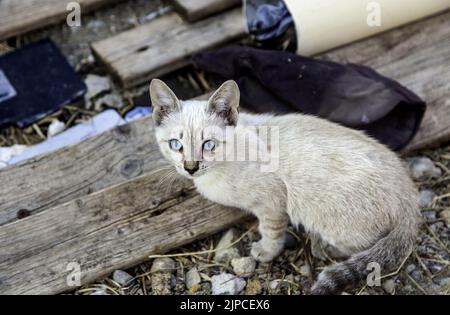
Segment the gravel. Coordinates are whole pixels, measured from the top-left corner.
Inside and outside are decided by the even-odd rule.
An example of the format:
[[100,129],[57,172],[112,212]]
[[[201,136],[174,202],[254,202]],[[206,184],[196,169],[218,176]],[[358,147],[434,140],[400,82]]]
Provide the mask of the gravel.
[[212,295],[234,295],[238,294],[243,291],[246,285],[246,281],[242,278],[237,277],[231,274],[223,272],[218,275],[211,277],[212,291]]
[[170,258],[164,257],[162,258],[156,258],[153,262],[151,270],[151,273],[165,272],[169,272],[170,273],[176,270],[176,264],[174,260]]
[[411,175],[413,179],[420,180],[427,178],[434,178],[441,177],[442,173],[441,169],[435,166],[432,160],[427,157],[416,157],[408,160],[409,167]]
[[58,134],[64,130],[65,128],[65,124],[62,122],[56,119],[54,119],[50,124],[47,131],[47,137],[52,137]]
[[111,90],[111,83],[109,77],[104,77],[92,74],[88,74],[85,80],[85,83],[87,87],[87,92],[85,95],[85,99],[87,102],[100,94],[104,92],[107,92]]
[[117,270],[113,273],[112,277],[115,282],[122,286],[127,286],[133,280],[133,276],[132,276],[128,273],[122,270]]
[[442,218],[448,226],[449,224],[450,226],[450,209],[448,209],[441,211],[439,214],[440,218]]
[[385,291],[390,294],[393,293],[396,286],[395,281],[393,279],[389,279],[385,281],[383,281],[382,286]]
[[233,242],[237,239],[237,233],[235,229],[231,229],[224,233],[216,247],[216,253],[215,251],[214,261],[220,263],[229,264],[232,259],[240,257],[239,250],[235,246],[231,246]]
[[193,287],[199,285],[201,282],[201,277],[196,267],[194,267],[187,272],[185,277],[185,281],[187,289],[191,290]]
[[243,257],[239,258],[235,258],[231,260],[231,264],[233,268],[234,273],[239,276],[251,276],[255,270],[256,266],[256,261],[251,257]]
[[425,190],[421,190],[419,194],[419,204],[421,208],[431,207],[435,194],[432,190],[427,189]]

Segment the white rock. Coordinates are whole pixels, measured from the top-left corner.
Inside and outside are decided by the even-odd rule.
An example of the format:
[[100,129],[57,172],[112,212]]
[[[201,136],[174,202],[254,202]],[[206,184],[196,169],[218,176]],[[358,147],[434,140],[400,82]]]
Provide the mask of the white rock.
[[274,280],[273,280],[269,282],[269,288],[273,291],[277,290],[280,287],[282,280],[278,279]]
[[440,168],[436,167],[430,159],[426,157],[415,157],[417,158],[412,158],[408,160],[409,167],[411,175],[414,179],[418,180],[428,178],[436,178],[441,176],[442,172]]
[[307,276],[311,276],[311,271],[310,267],[306,264],[300,267],[300,271],[302,275]]
[[439,215],[446,223],[448,225],[450,225],[450,209],[446,209],[446,210],[441,211]]
[[196,285],[200,284],[201,282],[201,277],[196,267],[194,267],[187,272],[185,278],[186,287],[189,289],[190,289]]
[[419,206],[423,208],[430,207],[433,201],[435,194],[432,190],[421,190],[419,194]]
[[47,132],[47,137],[51,137],[56,135],[63,131],[65,128],[65,124],[62,122],[56,119],[54,119],[49,126]]
[[173,272],[176,268],[176,264],[174,260],[170,258],[166,257],[162,257],[164,258],[156,258],[153,263],[151,269],[151,273],[161,272],[165,272],[169,273]]
[[444,278],[440,280],[440,286],[446,289],[450,289],[450,278]]
[[89,100],[103,92],[109,91],[111,89],[111,85],[110,80],[108,77],[103,77],[96,75],[90,74],[85,78],[85,83],[87,87],[87,92],[85,95],[85,100]]
[[10,147],[0,147],[0,168],[8,166],[9,159],[10,160],[15,156],[20,154],[26,150],[28,146],[22,145],[14,145]]
[[215,262],[224,263],[228,263],[234,258],[239,258],[240,256],[239,252],[237,248],[231,245],[237,237],[237,233],[234,229],[230,229],[224,234],[217,245],[215,254],[214,259]]
[[250,276],[255,271],[256,265],[256,261],[251,257],[242,257],[240,258],[235,258],[231,260],[231,264],[236,275],[241,276]]
[[405,269],[408,274],[412,272],[416,269],[416,266],[414,264],[410,264],[405,268],[407,269]]
[[246,281],[244,279],[240,278],[228,273],[222,273],[211,277],[212,291],[212,295],[220,295],[224,294],[235,295],[240,293],[244,289],[246,285]]
[[109,94],[102,97],[95,101],[95,108],[96,112],[101,110],[103,106],[106,106],[117,109],[121,109],[124,105],[122,98],[118,95],[114,94]]
[[384,289],[387,293],[392,293],[394,290],[396,285],[394,280],[393,279],[389,279],[385,281],[384,280],[382,285]]
[[112,277],[115,282],[122,286],[126,286],[129,285],[133,278],[131,275],[126,272],[122,270],[115,270]]

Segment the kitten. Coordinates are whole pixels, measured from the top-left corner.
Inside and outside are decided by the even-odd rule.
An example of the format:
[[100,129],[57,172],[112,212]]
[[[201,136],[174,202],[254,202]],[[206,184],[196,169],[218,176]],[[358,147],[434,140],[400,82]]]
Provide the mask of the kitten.
[[[334,294],[357,284],[371,272],[370,263],[378,263],[383,275],[397,268],[412,250],[420,222],[417,191],[398,157],[383,145],[362,133],[313,116],[294,114],[279,116],[267,115],[238,114],[240,91],[234,81],[227,81],[206,101],[180,101],[162,81],[156,79],[151,82],[150,88],[156,137],[162,153],[175,167],[180,174],[193,180],[198,191],[206,198],[226,206],[237,207],[252,213],[258,218],[261,240],[252,244],[251,255],[261,262],[271,261],[282,252],[289,220],[294,226],[302,225],[311,236],[313,256],[320,257],[348,258],[346,260],[328,267],[320,274],[312,289],[312,294]],[[278,153],[274,170],[263,170],[262,166],[267,165],[267,160],[259,158],[246,161],[230,161],[227,151],[231,138],[224,136],[222,131],[231,130],[233,136],[247,134],[250,141],[268,144],[266,154]],[[268,127],[276,131],[277,141],[262,140],[258,131]]]

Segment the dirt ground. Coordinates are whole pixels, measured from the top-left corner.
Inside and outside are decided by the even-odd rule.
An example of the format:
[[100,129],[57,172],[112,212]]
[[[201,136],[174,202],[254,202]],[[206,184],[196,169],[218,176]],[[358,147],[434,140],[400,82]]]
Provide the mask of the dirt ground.
[[[226,272],[238,279],[243,286],[237,292],[243,294],[307,294],[315,276],[332,261],[321,261],[312,257],[309,248],[309,240],[302,232],[291,229],[287,249],[271,264],[256,264],[247,275],[235,275],[237,269],[227,261],[216,261],[214,251],[223,233],[218,234],[175,250],[162,262],[170,266],[159,270],[152,259],[125,271],[120,271],[105,279],[101,279],[68,294],[212,294],[212,277]],[[416,180],[419,191],[426,191],[424,198],[429,199],[422,209],[424,223],[417,241],[417,247],[403,263],[399,270],[382,279],[381,284],[372,287],[363,285],[345,293],[352,294],[450,294],[450,151],[450,144],[444,144],[440,148],[418,152],[405,158],[405,162],[414,157],[428,157],[440,171],[440,175],[428,176]],[[122,115],[137,105],[148,105],[147,85],[128,90],[121,89],[105,69],[96,63],[88,45],[93,41],[110,36],[146,22],[172,9],[165,1],[135,0],[113,6],[82,18],[83,27],[74,29],[61,24],[21,36],[0,44],[0,54],[13,50],[38,39],[48,37],[52,38],[62,50],[70,63],[83,78],[90,74],[109,77],[113,87],[96,98],[109,94],[118,95],[123,101],[113,107]],[[112,105],[95,104],[95,98],[81,105],[70,105],[30,127],[21,130],[15,127],[0,128],[0,146],[19,144],[31,145],[46,139],[47,129],[53,119],[58,119],[70,127]],[[207,85],[198,77],[202,75],[190,67],[163,77],[181,98],[187,99],[206,93],[216,84],[209,79]],[[234,227],[232,245],[234,257],[249,257],[251,242],[258,238],[254,220]]]

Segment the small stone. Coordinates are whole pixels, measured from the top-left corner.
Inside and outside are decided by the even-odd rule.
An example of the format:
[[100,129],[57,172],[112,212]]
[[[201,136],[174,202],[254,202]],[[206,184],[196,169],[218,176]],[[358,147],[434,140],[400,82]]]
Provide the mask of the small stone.
[[64,130],[65,128],[65,124],[62,122],[56,119],[54,119],[48,127],[47,133],[47,137],[52,137],[58,134]]
[[443,288],[441,289],[450,290],[450,278],[444,278],[440,280],[439,285]]
[[201,282],[201,278],[199,273],[196,267],[194,267],[187,272],[185,278],[186,287],[190,290],[195,286],[200,284]]
[[427,178],[436,178],[441,176],[442,172],[440,168],[436,167],[430,159],[426,157],[415,157],[417,158],[412,158],[408,160],[409,167],[411,175],[414,179],[419,180]]
[[384,290],[388,293],[392,294],[394,290],[396,285],[394,280],[393,279],[389,279],[385,281],[384,281],[382,285]]
[[446,209],[446,210],[441,211],[439,215],[441,219],[442,218],[444,220],[447,225],[450,225],[450,209]]
[[280,279],[275,279],[277,280],[273,280],[269,282],[269,287],[272,291],[276,291],[280,287],[281,281]]
[[109,94],[102,97],[95,101],[95,105],[94,109],[97,111],[101,111],[103,108],[103,106],[105,106],[116,109],[121,109],[124,105],[123,99],[118,95],[114,94]]
[[289,282],[294,283],[294,276],[293,274],[289,274],[284,278],[285,280],[285,281]]
[[261,294],[262,290],[262,287],[260,281],[257,279],[252,279],[248,281],[246,288],[244,292],[245,295],[257,295]]
[[233,258],[239,258],[240,256],[239,252],[237,248],[231,245],[237,237],[237,233],[234,229],[230,229],[223,235],[216,247],[216,253],[215,251],[214,261],[216,262],[228,264]]
[[432,190],[421,190],[419,194],[419,206],[423,208],[430,207],[433,201],[435,194]]
[[93,98],[101,93],[111,90],[110,78],[106,77],[102,77],[97,75],[90,74],[85,78],[85,83],[87,87],[87,92],[85,95],[85,100],[89,100]]
[[428,210],[420,212],[422,213],[423,217],[429,220],[435,220],[436,218],[436,211],[432,210]]
[[235,258],[231,260],[231,264],[236,275],[241,276],[250,276],[255,271],[256,265],[256,261],[251,257],[242,257],[240,258]]
[[133,277],[129,274],[126,272],[122,270],[115,270],[112,276],[112,279],[117,283],[122,286],[127,286],[133,279]]
[[170,273],[176,270],[176,264],[174,260],[170,258],[166,257],[162,257],[164,258],[156,258],[153,262],[151,269],[151,273],[163,272]]
[[244,279],[240,278],[228,273],[222,273],[211,277],[212,291],[212,295],[220,295],[224,294],[235,295],[240,293],[244,289],[246,285],[246,281]]
[[406,268],[407,269],[405,269],[408,274],[409,274],[415,270],[416,268],[417,267],[413,264],[409,264]]
[[419,270],[415,270],[417,271],[413,271],[411,274],[411,276],[414,280],[418,281],[421,281],[423,276],[421,272]]
[[308,277],[312,276],[311,275],[311,271],[310,267],[306,264],[300,267],[300,273],[305,276]]

